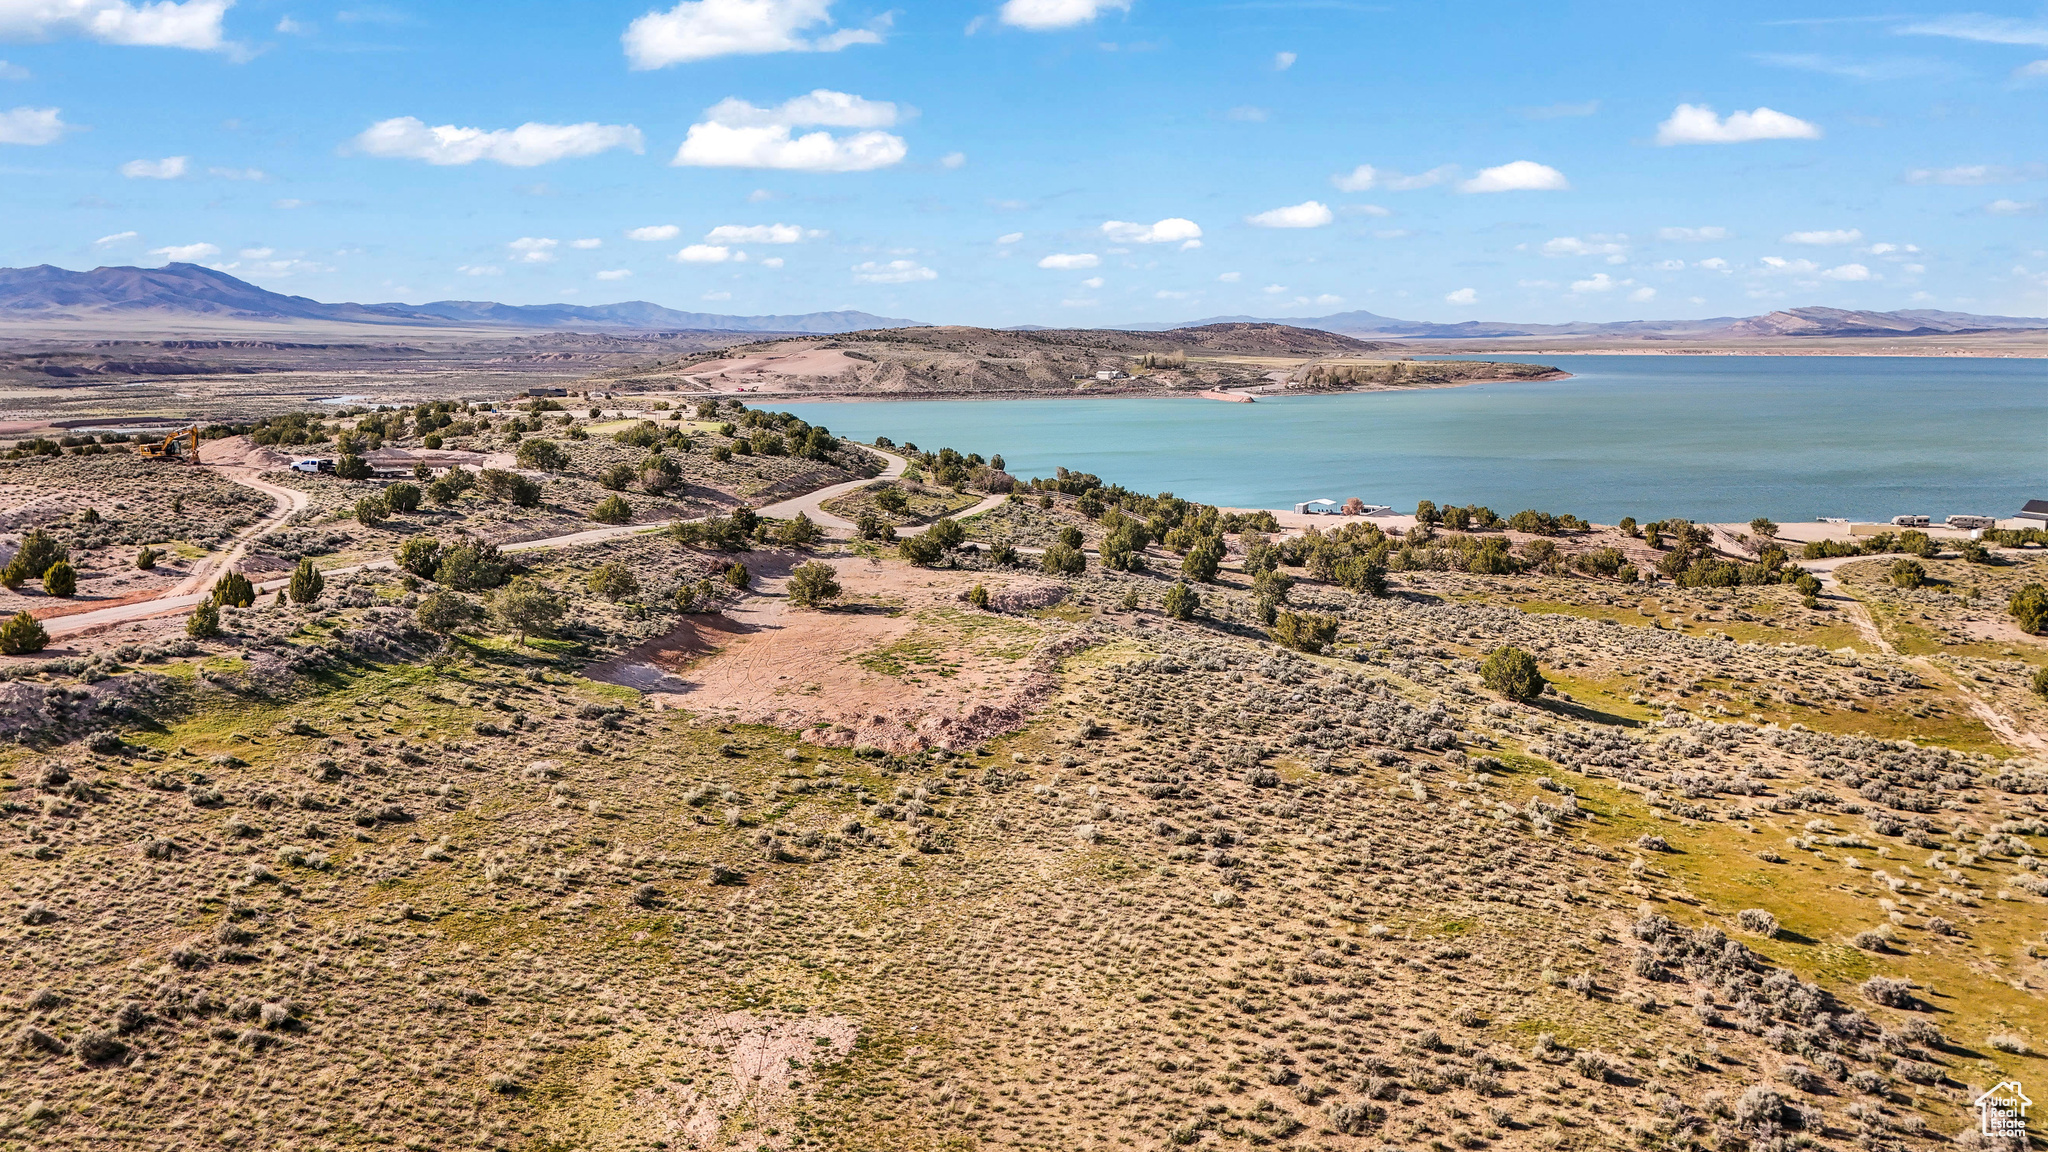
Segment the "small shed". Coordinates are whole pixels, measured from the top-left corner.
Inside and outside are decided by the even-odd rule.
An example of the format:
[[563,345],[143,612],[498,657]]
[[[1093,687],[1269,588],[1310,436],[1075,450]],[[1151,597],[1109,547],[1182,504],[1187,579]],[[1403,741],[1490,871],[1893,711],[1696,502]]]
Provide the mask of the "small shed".
[[2022,519],[2048,522],[2048,500],[2028,500],[2017,518]]
[[1295,504],[1294,511],[1298,514],[1335,514],[1339,507],[1338,502],[1330,499],[1315,499]]

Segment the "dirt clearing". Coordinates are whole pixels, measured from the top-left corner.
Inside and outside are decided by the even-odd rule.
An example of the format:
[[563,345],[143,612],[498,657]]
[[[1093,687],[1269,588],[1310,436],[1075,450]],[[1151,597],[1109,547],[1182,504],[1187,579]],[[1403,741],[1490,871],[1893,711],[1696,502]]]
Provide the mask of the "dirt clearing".
[[839,604],[826,612],[793,608],[782,591],[789,569],[803,558],[755,553],[745,559],[762,579],[762,592],[721,616],[706,615],[589,670],[593,678],[646,691],[658,706],[687,709],[722,722],[766,724],[801,732],[806,741],[827,746],[869,745],[900,752],[932,747],[963,748],[1018,727],[1047,685],[1040,659],[1049,640],[1069,626],[1055,620],[971,609],[961,597],[976,583],[984,584],[999,605],[1049,603],[1048,582],[1033,577],[935,571],[847,558],[830,560],[845,591]]

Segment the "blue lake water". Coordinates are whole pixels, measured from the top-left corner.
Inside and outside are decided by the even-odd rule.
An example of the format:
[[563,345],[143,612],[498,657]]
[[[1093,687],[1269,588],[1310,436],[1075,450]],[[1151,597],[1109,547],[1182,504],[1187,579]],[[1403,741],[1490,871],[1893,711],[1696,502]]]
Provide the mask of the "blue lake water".
[[2027,499],[2048,497],[2048,360],[1884,357],[1500,356],[1552,364],[1575,374],[1570,379],[1415,391],[1263,398],[1253,405],[1188,399],[1042,399],[986,401],[891,401],[781,405],[840,434],[1001,455],[1015,476],[1049,476],[1060,465],[1147,493],[1166,491],[1209,504],[1279,508],[1312,498],[1359,498],[1409,511],[1418,500],[1483,504],[1504,515],[1529,507],[1611,523],[1622,516],[1741,522],[1762,514],[1786,523],[1831,515],[1880,520],[1902,513],[2013,515]]

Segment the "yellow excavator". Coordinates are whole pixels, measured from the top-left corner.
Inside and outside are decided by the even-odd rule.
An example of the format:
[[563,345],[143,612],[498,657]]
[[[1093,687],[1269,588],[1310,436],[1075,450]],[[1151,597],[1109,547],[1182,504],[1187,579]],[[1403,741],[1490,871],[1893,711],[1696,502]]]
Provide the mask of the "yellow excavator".
[[[137,450],[141,457],[148,459],[181,461],[193,465],[199,464],[199,429],[197,425],[170,433],[160,444],[140,444]],[[189,441],[189,447],[183,452],[179,451],[180,440]]]

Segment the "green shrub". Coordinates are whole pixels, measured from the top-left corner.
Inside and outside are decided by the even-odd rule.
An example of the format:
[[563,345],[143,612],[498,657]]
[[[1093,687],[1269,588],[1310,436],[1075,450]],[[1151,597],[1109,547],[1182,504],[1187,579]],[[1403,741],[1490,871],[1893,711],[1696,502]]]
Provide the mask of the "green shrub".
[[230,571],[221,577],[214,587],[211,602],[216,605],[240,608],[246,608],[253,605],[256,593],[252,582],[240,572]]
[[415,535],[403,541],[395,554],[395,562],[401,570],[421,578],[433,579],[440,565],[442,548],[439,540],[431,536]]
[[594,594],[599,595],[612,602],[616,602],[624,597],[637,594],[641,589],[636,577],[624,564],[614,561],[599,565],[590,572],[586,580],[587,587]]
[[1535,699],[1542,694],[1546,684],[1534,656],[1514,646],[1501,646],[1487,656],[1481,667],[1481,678],[1486,687],[1508,699],[1519,702]]
[[915,565],[929,566],[938,562],[944,555],[945,549],[928,530],[915,536],[905,537],[898,541],[898,550],[903,559]]
[[904,491],[893,485],[886,485],[873,490],[872,500],[875,506],[886,512],[900,515],[908,506],[908,496]]
[[1277,612],[1268,633],[1271,639],[1282,646],[1311,654],[1319,653],[1336,639],[1339,623],[1337,618],[1307,613]]
[[300,559],[295,567],[288,586],[288,596],[293,603],[303,605],[312,603],[318,599],[324,590],[324,578],[310,557]]
[[977,609],[985,611],[989,609],[991,598],[985,586],[981,584],[977,584],[969,591],[968,598],[969,605]]
[[553,441],[541,438],[523,439],[516,452],[516,461],[520,467],[540,471],[558,471],[568,466],[569,461],[565,452]]
[[1902,558],[1894,562],[1890,570],[1889,579],[1896,586],[1908,589],[1916,589],[1922,587],[1927,581],[1927,573],[1925,568],[1918,560],[1910,558]]
[[491,603],[492,613],[503,626],[517,633],[519,645],[524,646],[529,635],[549,636],[566,611],[566,605],[552,589],[527,577],[520,577],[494,597]]
[[1759,517],[1749,522],[1752,536],[1762,541],[1766,541],[1776,537],[1780,526],[1767,518]]
[[1086,569],[1086,556],[1076,548],[1061,542],[1053,545],[1046,550],[1042,558],[1042,568],[1047,573],[1072,577],[1082,575]]
[[135,565],[137,569],[146,571],[154,569],[162,557],[162,553],[154,548],[146,546],[137,554]]
[[[798,566],[792,573],[787,585],[790,602],[799,607],[816,607],[839,596],[842,590],[836,579],[835,570],[829,565],[815,560]],[[984,604],[976,606],[985,608],[986,594],[984,589],[983,594]]]
[[1168,618],[1183,621],[1191,620],[1200,608],[1199,595],[1187,584],[1177,582],[1167,591],[1162,599],[1162,611]]
[[2035,671],[2032,680],[2032,689],[2038,695],[2048,699],[2048,666]]
[[395,513],[409,514],[418,511],[422,501],[422,490],[415,484],[408,482],[400,482],[388,486],[383,493],[383,497],[388,507]]
[[203,602],[194,609],[187,622],[186,629],[188,636],[199,639],[215,638],[222,634],[219,609],[211,602]]
[[1211,583],[1215,581],[1224,553],[1223,541],[1213,536],[1203,536],[1191,547],[1183,560],[1182,573],[1187,579],[1202,583]]
[[957,548],[966,539],[966,528],[958,521],[950,517],[943,517],[932,522],[925,532],[930,535],[946,550]]
[[2037,582],[2027,584],[2016,591],[2009,600],[2008,609],[2022,631],[2037,635],[2048,633],[2048,588]]
[[61,560],[52,564],[42,575],[42,581],[45,592],[52,597],[68,598],[76,594],[77,587],[77,573],[68,561]]
[[459,593],[443,589],[432,592],[421,598],[415,610],[416,619],[421,626],[440,634],[451,634],[475,618],[475,605]]
[[1020,566],[1022,562],[1019,554],[1013,546],[1005,542],[992,545],[987,554],[987,561],[991,566],[1008,568]]
[[372,466],[360,456],[352,453],[344,453],[337,459],[334,474],[341,480],[369,480],[375,474]]
[[750,571],[743,563],[736,561],[723,570],[722,574],[726,583],[735,590],[744,591],[750,589],[753,583],[753,577]]
[[504,583],[509,573],[510,565],[494,543],[465,539],[442,553],[433,577],[438,583],[466,591],[481,591],[498,587]]
[[622,496],[612,495],[599,502],[590,513],[591,519],[601,523],[612,525],[622,525],[630,522],[634,513],[630,505]]
[[778,543],[790,547],[807,547],[818,542],[824,535],[823,530],[803,512],[799,511],[793,519],[780,523],[775,532],[775,537]]
[[382,523],[390,515],[390,508],[381,495],[369,495],[357,500],[353,509],[355,518],[364,526],[373,528]]
[[49,644],[49,637],[43,626],[30,613],[23,611],[8,618],[0,627],[0,654],[11,655],[22,655],[42,651]]

